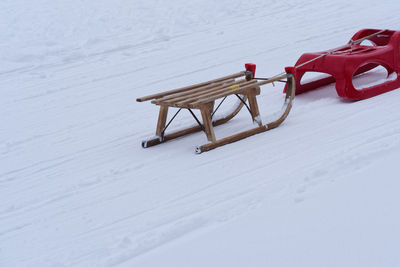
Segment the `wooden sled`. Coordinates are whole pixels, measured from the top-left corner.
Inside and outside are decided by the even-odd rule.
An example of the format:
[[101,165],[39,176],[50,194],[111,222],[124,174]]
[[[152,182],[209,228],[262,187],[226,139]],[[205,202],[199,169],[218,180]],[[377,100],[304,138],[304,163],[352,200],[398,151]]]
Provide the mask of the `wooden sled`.
[[[165,92],[138,98],[137,102],[153,100],[150,102],[161,107],[160,108],[156,130],[156,136],[142,142],[142,147],[146,148],[189,134],[203,130],[207,137],[209,143],[196,147],[195,152],[198,154],[215,148],[274,128],[280,125],[286,118],[290,111],[295,94],[295,90],[294,67],[287,67],[285,73],[260,81],[254,78],[255,68],[255,64],[246,64],[246,71],[244,71],[205,82]],[[284,105],[281,112],[267,123],[263,123],[260,116],[256,96],[260,94],[260,86],[270,83],[283,80],[287,83],[287,87]],[[251,114],[252,120],[256,123],[257,127],[220,139],[216,138],[213,127],[227,122],[237,115],[245,105]],[[166,130],[172,121],[182,109],[187,109],[199,125],[167,134]],[[214,115],[225,99],[231,95],[236,95],[239,100],[231,113],[216,119]],[[169,108],[177,108],[178,110],[167,124],[167,117]],[[192,109],[199,109],[202,117],[202,124],[193,112]],[[218,106],[214,109],[215,101],[221,99]]]

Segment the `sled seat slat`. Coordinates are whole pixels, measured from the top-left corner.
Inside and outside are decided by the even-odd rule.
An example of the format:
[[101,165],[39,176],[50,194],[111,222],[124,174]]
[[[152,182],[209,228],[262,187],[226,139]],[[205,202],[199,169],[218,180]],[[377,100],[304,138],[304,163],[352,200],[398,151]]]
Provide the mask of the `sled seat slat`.
[[169,97],[163,101],[163,99],[153,100],[152,103],[161,106],[165,106],[181,108],[185,108],[200,109],[204,105],[209,105],[213,104],[215,100],[231,95],[239,94],[248,96],[249,95],[259,95],[260,93],[259,83],[255,80],[248,81],[244,80],[240,80],[240,81],[228,83],[223,85],[217,84],[216,86],[212,86],[202,91],[198,91],[174,98],[175,97]]
[[142,102],[151,100],[161,98],[165,96],[170,95],[177,93],[183,92],[212,84],[212,83],[216,83],[227,80],[236,78],[241,77],[245,75],[245,71],[242,71],[237,73],[219,78],[205,82],[196,84],[193,85],[180,88],[155,94],[142,97],[136,99],[137,102]]
[[222,81],[195,88],[190,90],[187,90],[182,92],[176,93],[159,98],[151,101],[151,103],[155,104],[159,104],[162,102],[173,102],[178,100],[182,100],[188,98],[192,96],[197,95],[205,94],[206,92],[215,90],[218,88],[226,86],[235,84],[236,83],[235,79],[228,79],[223,81]]
[[[179,101],[175,102],[176,107],[177,106],[182,105],[189,105],[202,99],[206,99],[216,95],[224,94],[229,95],[233,93],[238,93],[237,90],[234,92],[232,91],[238,88],[242,88],[244,86],[254,84],[257,82],[255,80],[249,81],[247,81],[243,79],[233,83],[226,84],[226,85],[214,88],[214,90],[208,90],[204,92],[195,94],[192,94],[185,98],[179,99]],[[215,100],[214,98],[213,100],[209,100],[211,101]],[[216,99],[219,98],[218,96]]]

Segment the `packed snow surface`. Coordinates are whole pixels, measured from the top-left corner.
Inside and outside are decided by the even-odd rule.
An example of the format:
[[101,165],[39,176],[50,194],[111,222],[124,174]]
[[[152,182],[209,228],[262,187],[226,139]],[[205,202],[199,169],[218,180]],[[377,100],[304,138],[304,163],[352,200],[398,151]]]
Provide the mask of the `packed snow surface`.
[[[400,156],[400,89],[370,99],[354,102],[340,100],[333,84],[298,96],[287,120],[278,128],[199,155],[194,154],[194,147],[208,142],[202,132],[146,149],[141,149],[140,142],[153,135],[159,109],[149,103],[136,103],[135,98],[241,71],[245,62],[257,63],[257,76],[266,77],[282,72],[285,66],[293,65],[302,52],[319,51],[343,45],[358,30],[364,28],[400,29],[399,1],[317,1],[229,0],[159,1],[125,0],[107,1],[1,0],[0,6],[0,267],[120,266],[282,266],[400,266],[400,207],[398,163]],[[258,98],[262,119],[279,110],[283,104],[282,86],[264,87]],[[215,129],[219,138],[254,126],[244,108],[234,120]],[[194,123],[189,114],[183,112],[171,125],[171,131]],[[370,85],[383,77],[378,73],[358,78],[357,85]]]

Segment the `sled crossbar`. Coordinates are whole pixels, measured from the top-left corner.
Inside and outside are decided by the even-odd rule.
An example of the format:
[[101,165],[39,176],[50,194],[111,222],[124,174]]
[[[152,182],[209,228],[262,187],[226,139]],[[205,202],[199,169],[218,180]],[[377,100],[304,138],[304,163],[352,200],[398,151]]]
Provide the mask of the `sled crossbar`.
[[[148,101],[160,107],[156,129],[156,136],[142,142],[143,149],[152,146],[192,133],[203,130],[205,133],[209,143],[196,148],[196,153],[200,153],[247,137],[276,127],[281,124],[288,114],[291,107],[295,92],[293,75],[290,73],[286,73],[261,81],[254,79],[254,73],[249,73],[249,71],[243,71],[237,73],[201,83],[160,93],[138,98],[138,102]],[[282,80],[287,79],[287,88],[284,109],[277,119],[264,125],[260,118],[259,109],[256,96],[260,94],[260,87],[266,84]],[[243,106],[247,107],[251,115],[253,121],[257,127],[222,139],[217,140],[213,127],[224,123],[236,116]],[[167,124],[167,116],[169,108],[187,109],[193,115],[192,109],[196,109],[200,111],[202,122],[194,115],[198,125],[186,129],[171,133],[166,134],[165,131],[177,114],[177,112]],[[226,98],[231,95],[236,95],[240,100],[236,105],[235,109],[229,114],[218,119],[214,119],[214,114]],[[214,109],[215,101],[220,101],[219,105]]]

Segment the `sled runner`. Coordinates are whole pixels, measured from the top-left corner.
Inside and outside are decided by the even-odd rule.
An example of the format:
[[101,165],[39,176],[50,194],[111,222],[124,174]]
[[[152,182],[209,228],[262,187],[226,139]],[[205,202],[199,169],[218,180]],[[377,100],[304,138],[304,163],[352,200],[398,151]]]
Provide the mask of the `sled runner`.
[[[268,79],[260,81],[254,79],[255,69],[255,64],[246,64],[246,71],[244,71],[202,83],[161,93],[138,98],[137,102],[150,101],[160,107],[158,120],[156,130],[156,136],[142,142],[143,149],[145,148],[159,144],[175,138],[203,130],[205,133],[209,143],[196,147],[196,153],[201,153],[232,142],[269,130],[278,126],[282,123],[289,114],[295,94],[295,83],[293,72],[293,68],[286,68],[286,72]],[[284,107],[279,115],[272,120],[265,123],[262,122],[260,115],[256,96],[260,94],[261,86],[278,81],[287,81],[287,89],[285,98]],[[253,121],[257,126],[251,129],[220,139],[216,138],[213,127],[219,125],[223,124],[235,117],[245,105],[251,115]],[[186,129],[171,133],[165,133],[168,127],[182,109],[188,110],[198,125]],[[238,97],[238,102],[231,113],[216,119],[214,115],[226,98],[231,95]],[[167,124],[167,116],[169,108],[177,108],[178,110]],[[193,109],[200,110],[202,121],[195,116]],[[218,107],[214,107],[216,101],[219,101]]]
[[[346,99],[359,100],[368,98],[396,89],[400,87],[400,31],[369,29],[364,29],[357,32],[346,45],[326,51],[314,53],[306,53],[301,56],[295,65],[296,71],[296,94],[312,90],[336,81],[336,89],[339,96]],[[378,66],[382,66],[387,70],[388,76],[396,77],[393,79],[388,79],[383,83],[360,89],[356,89],[353,84],[353,77],[371,70]],[[313,81],[308,83],[302,84],[301,79],[306,72],[320,72],[332,75],[331,76]],[[365,45],[361,44],[365,40],[369,40],[374,46]]]

